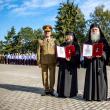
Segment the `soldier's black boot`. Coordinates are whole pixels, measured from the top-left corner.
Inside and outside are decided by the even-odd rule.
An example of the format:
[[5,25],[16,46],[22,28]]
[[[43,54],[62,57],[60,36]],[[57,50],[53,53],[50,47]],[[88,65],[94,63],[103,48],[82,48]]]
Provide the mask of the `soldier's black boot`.
[[47,90],[46,90],[40,95],[43,96],[49,95],[50,92]]
[[51,89],[49,93],[51,96],[55,96],[54,91],[54,89],[53,89],[52,90]]
[[42,96],[46,96],[46,92],[44,92],[40,95]]

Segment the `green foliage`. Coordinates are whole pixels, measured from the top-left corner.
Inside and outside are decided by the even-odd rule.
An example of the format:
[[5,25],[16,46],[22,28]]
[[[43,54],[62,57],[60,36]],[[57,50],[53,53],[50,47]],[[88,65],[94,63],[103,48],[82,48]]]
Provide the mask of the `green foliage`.
[[9,53],[13,52],[14,48],[14,36],[16,36],[16,31],[13,25],[10,30],[11,31],[8,31],[7,35],[5,37],[5,41],[3,42],[4,46],[3,47],[3,51],[2,49],[3,53],[4,53],[11,52]]
[[34,39],[40,39],[38,38],[42,39],[43,37],[43,31],[40,29],[36,29],[38,30],[34,30]]
[[0,41],[0,53],[3,53],[3,48],[4,46],[3,41]]
[[24,27],[26,28],[21,28],[20,32],[19,33],[21,40],[24,39],[26,41],[31,41],[34,37],[33,29],[29,27]]
[[73,3],[75,2],[69,3],[69,0],[66,2],[68,3],[61,3],[59,8],[58,10],[58,14],[56,18],[57,18],[56,25],[55,30],[56,28],[56,31],[58,34],[57,40],[58,38],[61,43],[63,41],[65,36],[65,32],[70,31],[70,32],[74,32],[75,33],[77,37],[84,36],[83,34],[84,32],[85,25],[85,21],[84,16],[81,11],[78,7],[78,6]]
[[30,27],[21,28],[19,32],[16,34],[15,29],[13,26],[10,31],[9,30],[6,37],[5,35],[5,40],[4,42],[0,42],[0,47],[2,47],[0,51],[0,52],[4,53],[2,52],[7,53],[13,53],[17,52],[24,53],[31,51],[29,52],[36,52],[37,46],[37,39],[42,38],[43,38],[42,30],[40,29],[34,30]]
[[12,43],[13,39],[13,38],[16,34],[16,32],[14,26],[12,26],[10,32],[9,30],[6,37],[5,35],[5,40],[7,41],[6,44],[8,44]]

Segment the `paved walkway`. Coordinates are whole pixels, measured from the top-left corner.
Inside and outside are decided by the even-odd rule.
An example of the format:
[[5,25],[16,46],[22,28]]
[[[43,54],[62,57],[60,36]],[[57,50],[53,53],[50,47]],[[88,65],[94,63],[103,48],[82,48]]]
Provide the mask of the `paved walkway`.
[[[71,98],[60,98],[49,96],[41,96],[41,94],[43,91],[42,83],[41,78],[40,69],[36,66],[30,66],[12,65],[4,65],[0,64],[0,110],[110,110],[110,101],[104,101],[100,102],[94,101],[90,102],[88,101],[84,101],[82,98],[83,88],[84,84],[85,70],[83,69],[79,69],[78,72],[78,82],[79,92],[77,97]],[[108,84],[110,84],[110,69],[109,67],[107,67],[108,71]],[[109,86],[108,97],[110,97],[110,85]],[[57,72],[56,74],[56,80],[57,78]],[[55,90],[56,88],[56,83],[55,85]],[[57,79],[56,82],[57,84]]]

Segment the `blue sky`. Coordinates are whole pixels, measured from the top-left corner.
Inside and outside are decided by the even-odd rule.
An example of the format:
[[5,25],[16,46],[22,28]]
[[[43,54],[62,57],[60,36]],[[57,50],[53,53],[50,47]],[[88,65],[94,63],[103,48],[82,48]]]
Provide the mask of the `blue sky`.
[[[64,2],[67,0],[0,0],[0,40],[4,40],[4,37],[13,25],[15,27],[17,32],[19,31],[21,27],[24,27],[28,26],[34,28],[32,29],[37,29],[42,27],[43,25],[48,24],[52,25],[53,27],[55,24],[55,17],[56,17],[59,5],[62,1]],[[106,9],[110,10],[109,6],[110,2],[110,0],[75,0],[75,3],[78,4],[79,8],[81,9],[84,14],[86,18],[86,20],[89,16],[90,12],[93,12],[95,7],[99,5],[105,5],[105,9]],[[72,1],[74,0],[69,0]]]

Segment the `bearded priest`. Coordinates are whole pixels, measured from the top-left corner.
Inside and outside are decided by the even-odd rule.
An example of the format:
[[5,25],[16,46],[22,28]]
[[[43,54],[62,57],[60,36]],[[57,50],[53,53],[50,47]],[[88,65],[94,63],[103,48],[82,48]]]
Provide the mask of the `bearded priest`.
[[94,45],[99,44],[99,45],[101,44],[103,48],[98,50],[102,50],[102,54],[98,55],[98,54],[92,56],[88,56],[84,57],[84,60],[86,68],[86,73],[85,80],[84,91],[83,98],[88,101],[98,101],[107,100],[108,83],[107,82],[107,73],[106,66],[108,62],[108,59],[110,54],[109,51],[110,53],[110,48],[107,41],[104,36],[104,35],[101,30],[101,29],[98,24],[94,23],[90,26],[90,27],[88,39],[85,43],[86,44]]

